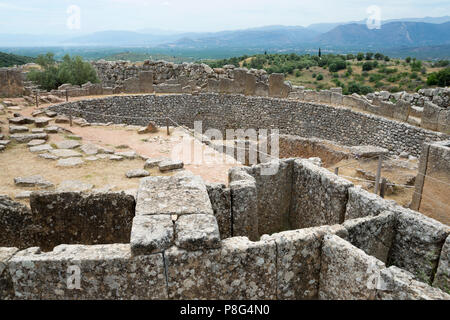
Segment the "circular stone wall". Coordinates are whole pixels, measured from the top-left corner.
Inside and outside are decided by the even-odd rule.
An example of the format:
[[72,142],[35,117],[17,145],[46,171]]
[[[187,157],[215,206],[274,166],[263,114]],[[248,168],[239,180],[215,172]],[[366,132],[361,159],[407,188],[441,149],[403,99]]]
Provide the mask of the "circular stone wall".
[[426,141],[442,141],[450,138],[448,135],[427,130],[412,126],[408,124],[373,115],[357,112],[347,109],[318,104],[301,102],[291,100],[257,97],[248,97],[241,95],[230,95],[208,94],[192,95],[185,94],[181,95],[146,95],[118,96],[65,103],[49,107],[54,111],[84,118],[89,122],[107,122],[146,125],[150,119],[161,125],[165,125],[168,116],[177,124],[193,128],[195,121],[202,121],[202,127],[204,131],[211,128],[217,129],[223,132],[225,137],[225,129],[279,129],[280,134],[288,134],[332,140],[348,146],[365,145],[371,145],[385,148],[389,150],[391,154],[399,154],[405,151],[414,156],[420,156],[422,144]]

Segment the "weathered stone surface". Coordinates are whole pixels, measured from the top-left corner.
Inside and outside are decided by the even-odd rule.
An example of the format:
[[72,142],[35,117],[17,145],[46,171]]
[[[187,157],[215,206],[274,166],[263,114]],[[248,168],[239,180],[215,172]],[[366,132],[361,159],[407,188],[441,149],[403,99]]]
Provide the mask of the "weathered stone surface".
[[212,208],[218,224],[221,239],[229,238],[232,236],[231,231],[231,194],[230,189],[223,184],[213,183],[211,184],[206,184],[207,189],[209,197],[211,202]]
[[334,226],[318,227],[284,232],[273,235],[263,240],[274,240],[277,246],[277,299],[288,300],[318,299],[319,280],[321,261],[321,254],[322,240],[325,234],[336,234],[344,238],[348,235],[345,228],[339,225]]
[[11,300],[14,296],[14,289],[13,285],[9,271],[7,267],[8,261],[18,252],[18,248],[7,247],[9,248],[3,247],[0,250],[0,300]]
[[430,286],[414,279],[414,276],[408,272],[394,266],[388,268],[381,271],[377,286],[377,290],[376,299],[379,300],[450,300],[450,295],[436,288]]
[[168,279],[169,299],[234,299],[238,300],[261,299],[276,299],[276,244],[272,241],[251,242],[245,237],[235,237],[222,241],[222,248],[202,251],[186,251],[177,247],[173,247],[166,251],[166,257],[168,272]]
[[35,134],[14,134],[10,136],[10,139],[17,142],[18,143],[27,143],[33,140],[38,139],[42,140],[46,140],[48,139],[48,135],[44,133],[39,133]]
[[381,155],[385,155],[389,153],[389,150],[382,148],[379,147],[366,145],[367,146],[357,146],[351,147],[351,151],[356,157],[363,158],[370,158],[375,157]]
[[396,215],[391,212],[387,211],[375,217],[369,217],[351,220],[346,221],[343,225],[348,230],[348,241],[356,247],[362,250],[367,254],[375,257],[385,263],[387,263],[389,253],[394,237],[396,221]]
[[8,120],[9,123],[17,125],[32,124],[35,122],[35,119],[30,117],[15,117],[13,118],[8,119]]
[[59,129],[59,127],[55,126],[47,126],[49,127],[45,127],[44,130],[45,132],[50,134],[54,134],[58,133]]
[[56,145],[58,149],[74,149],[80,147],[80,143],[78,141],[72,140],[62,140],[64,141],[56,142],[55,141],[55,145]]
[[174,239],[174,227],[172,219],[170,215],[154,215],[150,216],[146,215],[142,215],[134,217],[131,233],[131,251],[134,256],[141,255],[147,255],[166,250],[173,245]]
[[69,123],[70,121],[71,120],[67,117],[62,115],[58,116],[55,119],[55,123],[61,123],[61,124],[65,123]]
[[220,247],[220,235],[218,225],[216,219],[213,215],[197,214],[191,215],[184,215],[178,218],[175,224],[175,244],[179,247],[190,251],[201,250]]
[[35,187],[50,188],[54,186],[54,184],[48,181],[41,176],[39,175],[34,175],[36,176],[20,177],[14,178],[14,182],[16,186],[21,187]]
[[94,185],[89,183],[85,183],[80,181],[74,180],[67,180],[62,182],[58,185],[57,190],[61,192],[85,192],[90,190],[93,189]]
[[450,294],[450,236],[448,236],[444,245],[442,248],[438,266],[436,273],[434,277],[433,286],[439,288],[449,294]]
[[135,201],[133,197],[122,193],[102,193],[86,194],[79,192],[47,192],[45,193],[33,193],[30,198],[30,203],[35,223],[42,228],[39,239],[39,246],[44,249],[51,249],[55,246],[63,243],[68,244],[96,244],[129,243],[130,239],[131,226],[135,211],[134,207]]
[[390,265],[394,265],[412,273],[417,279],[429,284],[432,280],[439,261],[440,253],[446,239],[450,233],[450,228],[434,220],[414,211],[395,206],[393,210],[397,215],[396,233],[388,261]]
[[66,159],[61,159],[57,162],[56,166],[61,167],[74,167],[82,165],[85,162],[79,158],[64,158]]
[[206,187],[201,177],[192,175],[192,173],[185,172],[181,172],[171,176],[163,176],[149,177],[141,179],[137,198],[136,215],[155,215],[166,214],[171,215],[198,214],[207,214],[214,215],[206,188]]
[[0,146],[5,147],[9,144],[10,144],[10,140],[0,140]]
[[30,141],[27,145],[28,147],[32,147],[44,144],[47,142],[44,140],[37,139],[35,140]]
[[12,247],[25,248],[33,244],[35,228],[34,228],[30,209],[24,205],[14,201],[6,196],[0,196],[0,231],[0,247]]
[[442,109],[438,106],[434,104],[431,102],[425,102],[422,117],[421,126],[424,128],[432,130],[437,130],[438,126],[439,114]]
[[44,128],[45,127],[49,124],[49,119],[47,118],[34,118],[36,127],[40,128]]
[[51,160],[56,160],[60,158],[56,156],[49,153],[41,153],[43,154],[39,154],[38,156],[44,159]]
[[233,236],[245,236],[255,242],[260,236],[258,229],[259,225],[258,216],[258,203],[256,182],[254,178],[238,167],[236,170],[230,170],[229,175],[229,183],[231,194],[231,206],[233,223],[232,224]]
[[290,219],[291,228],[296,229],[325,225],[330,225],[343,223],[345,219],[345,214],[348,197],[348,189],[354,186],[353,184],[333,174],[327,170],[316,166],[307,160],[294,160],[293,179]]
[[158,166],[159,164],[162,160],[163,159],[155,159],[149,158],[151,159],[147,159],[144,166],[144,169],[151,169]]
[[137,157],[137,153],[134,151],[127,151],[125,152],[118,152],[114,153],[114,155],[128,159],[135,159]]
[[109,160],[116,161],[123,161],[125,158],[121,156],[115,155],[111,155],[110,157],[109,155]]
[[68,149],[53,149],[55,150],[50,150],[50,153],[60,158],[67,158],[82,157],[82,154],[76,151]]
[[15,195],[15,199],[18,200],[29,199],[31,195],[32,191],[23,191]]
[[353,246],[348,242],[335,235],[326,235],[323,241],[319,293],[319,299],[324,300],[371,300],[375,299],[376,293],[376,282],[379,276],[381,270],[385,268],[385,264],[373,257],[366,254],[361,250]]
[[9,133],[11,134],[27,132],[29,131],[29,128],[25,126],[9,126]]
[[[105,299],[109,300],[132,299],[167,299],[167,294],[163,258],[162,254],[132,257],[129,243],[108,245],[83,246],[79,245],[62,245],[55,248],[53,252],[40,253],[34,248],[17,253],[9,262],[9,268],[14,285],[16,298],[21,299]],[[81,274],[80,290],[68,288],[68,277],[73,273],[69,267],[77,266]]]
[[126,173],[126,177],[129,178],[140,178],[150,176],[150,174],[148,171],[141,169],[133,169],[135,170],[130,170]]
[[347,203],[345,216],[345,220],[360,218],[370,216],[375,216],[379,215],[383,211],[387,210],[394,205],[394,203],[386,200],[357,186],[348,189],[349,198]]
[[286,98],[289,95],[290,89],[284,82],[285,80],[284,74],[272,73],[269,77],[269,96],[272,97]]
[[160,171],[163,172],[174,170],[181,169],[184,167],[184,163],[182,161],[176,160],[162,160],[158,165]]
[[53,148],[51,145],[47,144],[41,144],[43,145],[39,145],[32,147],[29,148],[30,152],[35,153],[42,153],[47,152],[54,149]]
[[289,229],[289,218],[292,189],[291,191],[292,183],[293,161],[286,161],[274,160],[270,162],[253,166],[249,172],[250,175],[255,178],[257,190],[258,212],[258,231],[260,235],[265,234],[270,234]]

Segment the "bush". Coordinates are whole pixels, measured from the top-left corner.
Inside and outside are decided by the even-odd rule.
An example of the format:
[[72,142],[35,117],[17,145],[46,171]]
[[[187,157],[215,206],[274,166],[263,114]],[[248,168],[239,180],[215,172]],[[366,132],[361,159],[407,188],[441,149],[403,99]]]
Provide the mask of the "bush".
[[320,81],[324,79],[323,75],[321,74],[319,74],[316,79],[318,81]]
[[369,52],[367,52],[366,55],[366,60],[372,60],[374,55],[373,53]]
[[358,94],[365,95],[375,91],[369,86],[365,86],[361,84],[355,82],[350,82],[346,91],[349,94],[357,93]]
[[363,60],[365,56],[363,52],[362,54],[361,52],[357,54],[357,59],[358,61],[362,61]]
[[48,53],[45,55],[40,55],[35,61],[41,66],[43,70],[31,70],[28,75],[28,80],[32,81],[38,85],[43,89],[48,90],[56,89],[61,85],[67,83],[74,85],[81,85],[90,81],[92,83],[98,83],[99,81],[95,70],[90,63],[84,62],[80,56],[72,58],[68,55],[64,56],[63,60],[60,64],[56,62],[52,53]]
[[365,71],[369,71],[373,70],[374,66],[372,62],[365,62],[362,67],[362,70]]
[[440,71],[430,74],[427,80],[427,85],[436,85],[444,87],[450,85],[450,67],[448,67]]

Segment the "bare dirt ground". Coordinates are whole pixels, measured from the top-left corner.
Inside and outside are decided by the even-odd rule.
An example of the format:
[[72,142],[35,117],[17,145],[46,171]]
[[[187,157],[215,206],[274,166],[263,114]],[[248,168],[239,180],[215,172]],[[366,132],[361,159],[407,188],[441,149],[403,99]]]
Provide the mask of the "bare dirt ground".
[[[75,125],[63,124],[55,124],[53,120],[49,124],[62,127],[81,137],[80,144],[92,143],[104,147],[112,148],[116,151],[134,151],[143,156],[153,158],[169,158],[175,160],[182,160],[186,163],[184,169],[199,175],[207,182],[227,183],[229,169],[240,164],[229,158],[224,159],[223,155],[192,138],[187,131],[181,128],[170,128],[170,137],[166,132],[166,128],[161,128],[158,133],[148,134],[138,134],[136,129],[117,126],[80,127]],[[96,161],[86,161],[86,154],[83,158],[85,162],[82,166],[70,168],[60,168],[56,166],[56,161],[41,158],[36,154],[30,152],[26,144],[19,144],[11,142],[5,151],[0,152],[0,194],[6,194],[14,198],[20,192],[34,190],[30,188],[21,188],[14,185],[14,178],[36,175],[40,175],[57,186],[64,180],[75,180],[91,184],[100,189],[107,187],[113,190],[120,190],[137,189],[140,179],[129,179],[124,176],[126,172],[133,169],[143,169],[145,161],[139,158],[134,160],[114,161],[107,159],[100,159]],[[36,108],[32,106],[25,107],[22,99],[6,99],[22,106],[22,110],[10,110],[4,115],[0,115],[1,134],[9,136],[9,126],[7,118],[13,116],[14,111],[29,117]],[[68,139],[69,132],[61,132],[57,134],[50,134],[47,143],[53,146],[57,142]],[[159,172],[158,168],[147,170],[153,175],[170,175]],[[71,98],[70,101],[90,98],[90,97]],[[38,108],[45,108],[52,104],[41,104]],[[198,161],[207,157],[216,161]],[[36,127],[32,125],[26,125],[30,130]],[[78,147],[75,151],[82,153]]]

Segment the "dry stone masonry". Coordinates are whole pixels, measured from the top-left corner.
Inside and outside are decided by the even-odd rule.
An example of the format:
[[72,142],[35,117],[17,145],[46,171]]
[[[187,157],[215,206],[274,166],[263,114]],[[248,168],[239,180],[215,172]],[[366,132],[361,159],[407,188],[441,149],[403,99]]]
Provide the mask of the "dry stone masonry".
[[[0,253],[0,298],[5,299],[372,299],[450,299],[448,288],[448,260],[450,228],[417,212],[403,208],[379,198],[373,199],[347,182],[324,171],[310,160],[292,158],[254,166],[231,169],[229,188],[223,185],[205,185],[202,179],[188,172],[179,172],[172,176],[147,177],[141,180],[135,207],[125,194],[32,193],[31,210],[3,197],[0,203],[0,222],[12,233],[2,235]],[[277,165],[281,169],[273,175],[263,176],[260,166]],[[16,233],[28,224],[36,235],[47,234],[34,240],[25,237],[33,232]],[[327,202],[327,206],[316,205],[299,214],[300,205],[318,204]],[[80,290],[72,286],[75,282],[67,281],[80,274]],[[368,201],[379,203],[378,212],[367,206]],[[88,216],[99,218],[96,222],[89,222]],[[38,243],[43,237],[52,243]],[[78,200],[70,202],[67,196]],[[116,234],[113,239],[104,237]],[[90,214],[86,215],[87,204]]]

